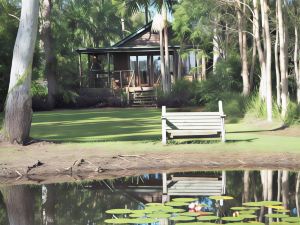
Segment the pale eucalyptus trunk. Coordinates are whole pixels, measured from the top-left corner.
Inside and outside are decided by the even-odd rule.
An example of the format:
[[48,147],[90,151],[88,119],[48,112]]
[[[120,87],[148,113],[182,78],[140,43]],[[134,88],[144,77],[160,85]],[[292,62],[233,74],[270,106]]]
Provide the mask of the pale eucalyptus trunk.
[[299,50],[299,41],[298,28],[296,24],[294,28],[295,34],[295,38],[294,55],[294,62],[296,83],[297,91],[297,103],[300,104],[300,69]]
[[165,4],[167,3],[163,3],[162,12],[164,27],[163,31],[164,33],[164,40],[165,62],[165,70],[166,88],[166,92],[169,93],[171,89],[171,80],[170,67],[169,58],[170,60],[169,53],[169,44],[168,29],[167,12],[167,8]]
[[257,50],[259,58],[261,75],[259,91],[259,95],[262,100],[266,100],[266,76],[265,72],[266,66],[266,60],[264,52],[262,45],[259,22],[260,20],[259,12],[259,8],[257,0],[253,0],[254,13],[253,17],[253,21],[255,29],[254,31],[254,35],[256,42]]
[[202,54],[201,59],[201,65],[202,63],[201,68],[201,80],[206,80],[206,58],[204,54]]
[[214,19],[213,30],[213,74],[217,73],[216,72],[216,67],[218,60],[219,62],[220,54],[220,49],[218,39],[218,31],[217,27],[218,19],[216,18]]
[[263,1],[261,7],[262,7],[263,17],[264,28],[263,31],[265,38],[265,47],[266,63],[266,67],[265,71],[266,75],[266,92],[267,96],[266,96],[267,116],[267,120],[272,123],[272,76],[271,71],[272,55],[271,57],[272,51],[272,47],[270,31],[269,22],[269,18],[268,14],[269,12],[269,8],[268,1],[266,0],[261,0]]
[[[278,27],[278,23],[276,23],[276,37],[274,47],[275,65],[276,77],[276,81],[277,103],[278,106],[281,106],[281,90],[280,79],[281,81],[280,74],[279,62],[278,55],[278,44],[279,34]],[[277,9],[276,11],[276,16],[277,14]]]
[[245,1],[243,1],[243,7],[241,7],[241,3],[240,0],[236,0],[237,8],[238,28],[239,43],[240,49],[240,56],[241,60],[242,68],[241,74],[243,83],[243,92],[242,92],[244,96],[248,96],[250,93],[249,70],[248,69],[247,47],[247,36],[245,30],[244,32],[245,26],[245,22],[246,10]]
[[22,5],[20,22],[16,40],[14,48],[13,55],[9,87],[5,108],[5,116],[2,134],[5,140],[7,140],[12,143],[24,144],[29,139],[32,116],[32,103],[30,91],[31,85],[32,64],[36,38],[38,25],[39,4],[39,0],[22,0]]
[[282,171],[280,170],[278,170],[278,174],[277,183],[278,187],[277,185],[277,201],[280,201],[281,199],[281,181]]
[[54,41],[52,36],[51,23],[52,0],[42,0],[41,5],[41,39],[41,43],[44,51],[45,57],[45,76],[47,79],[48,86],[48,90],[47,103],[49,108],[51,109],[55,107],[55,98],[57,91],[56,67],[56,58],[53,45]]
[[[250,91],[253,90],[254,80],[254,73],[256,64],[257,52],[257,47],[255,37],[256,36],[253,36],[252,41],[253,48],[252,51],[252,59],[251,63],[252,62],[250,70],[249,78],[250,82]],[[253,25],[252,29],[253,35],[255,35],[255,24],[253,21]]]
[[279,65],[280,63],[281,84],[281,102],[282,112],[281,114],[283,118],[286,116],[288,104],[288,75],[287,66],[288,62],[286,39],[286,27],[283,14],[282,3],[283,5],[282,0],[277,0],[278,20],[279,43],[279,49],[280,55],[279,54],[280,61]]
[[163,91],[163,93],[167,93],[166,85],[166,81],[165,66],[164,54],[163,41],[163,30],[161,30],[159,31],[160,39],[160,56],[161,60],[160,58],[161,66],[161,73],[162,79],[161,79]]
[[296,183],[295,198],[297,212],[297,216],[300,217],[299,201],[299,196],[300,180],[300,172],[297,173]]

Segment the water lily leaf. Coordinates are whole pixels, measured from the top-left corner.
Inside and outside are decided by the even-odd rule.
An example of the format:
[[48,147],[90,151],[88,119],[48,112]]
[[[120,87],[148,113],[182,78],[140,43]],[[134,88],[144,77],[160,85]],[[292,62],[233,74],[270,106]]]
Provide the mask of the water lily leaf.
[[172,201],[179,202],[193,202],[199,200],[196,198],[175,198],[173,199],[172,200]]
[[147,214],[147,217],[151,218],[160,219],[167,218],[171,217],[171,215],[166,213],[154,213],[152,214]]
[[251,221],[246,224],[250,225],[248,224],[253,225],[266,225],[264,223],[255,221]]
[[203,222],[188,222],[184,223],[176,223],[176,225],[217,225],[215,223]]
[[151,213],[154,211],[149,209],[145,208],[147,209],[135,210],[131,210],[131,213],[136,214],[142,214]]
[[199,213],[197,212],[183,212],[185,213],[181,213],[180,215],[185,216],[190,216],[195,217],[199,216]]
[[268,225],[290,225],[294,223],[284,222],[272,222]]
[[224,221],[237,222],[241,221],[245,218],[239,216],[237,217],[223,217],[220,219]]
[[222,200],[231,200],[234,198],[230,196],[210,196],[209,198],[213,200],[217,200],[215,201]]
[[214,213],[213,212],[209,212],[199,211],[199,213],[198,211],[199,215],[204,216],[209,215],[213,215]]
[[118,218],[116,219],[107,219],[104,221],[105,223],[114,224],[127,224],[131,223],[132,219],[124,218]]
[[187,206],[190,204],[186,202],[172,202],[173,201],[164,204],[167,206],[171,206],[176,207]]
[[289,217],[289,215],[283,214],[265,214],[265,217],[270,218],[285,218]]
[[135,224],[144,224],[155,223],[159,221],[157,219],[149,218],[139,218],[137,219],[132,219],[130,222],[130,223]]
[[197,218],[199,221],[208,221],[217,220],[220,218],[217,216],[201,216]]
[[110,209],[112,210],[107,210],[106,213],[111,214],[128,214],[132,212],[132,210],[128,209]]
[[286,209],[276,209],[275,211],[279,213],[287,213],[291,211],[287,209]]
[[250,208],[246,207],[231,207],[231,210],[238,211],[247,210]]
[[253,210],[243,210],[238,213],[242,214],[253,214],[257,211]]
[[300,218],[298,217],[286,217],[288,218],[283,218],[282,221],[292,223],[300,223]]
[[258,207],[255,207],[251,206],[253,207],[250,206],[246,207],[250,210],[260,210],[262,208]]
[[265,207],[269,208],[276,209],[285,209],[283,206],[279,205],[268,205]]
[[243,214],[238,216],[244,219],[255,219],[258,217],[256,215],[250,214]]
[[165,204],[159,203],[147,203],[146,206],[163,206]]
[[180,213],[186,211],[183,209],[176,209],[172,208],[174,209],[165,210],[164,212],[169,213]]
[[174,208],[170,206],[160,205],[156,205],[158,206],[148,206],[144,209],[147,210],[151,210],[153,212],[164,211],[168,210],[172,210]]
[[269,206],[282,205],[282,202],[274,201],[261,201],[257,202],[247,202],[242,204],[245,206],[252,206],[256,207]]
[[196,219],[194,217],[186,216],[177,216],[169,218],[170,220],[175,221],[191,221]]
[[145,214],[130,214],[129,217],[134,218],[138,218],[145,217]]

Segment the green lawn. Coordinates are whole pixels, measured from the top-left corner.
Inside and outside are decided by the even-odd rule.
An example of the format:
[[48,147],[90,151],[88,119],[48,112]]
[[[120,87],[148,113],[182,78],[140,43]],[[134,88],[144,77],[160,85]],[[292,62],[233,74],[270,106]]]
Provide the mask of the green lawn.
[[100,146],[111,149],[133,149],[133,145],[136,150],[145,150],[150,149],[154,151],[163,149],[178,150],[194,150],[207,151],[211,150],[242,151],[248,150],[253,151],[295,152],[300,151],[300,135],[296,137],[281,135],[274,133],[266,133],[266,131],[280,127],[280,123],[272,123],[274,124],[251,122],[243,122],[236,124],[226,124],[227,136],[227,144],[220,143],[219,139],[214,140],[208,139],[188,140],[190,139],[174,141],[166,147],[160,145],[161,132],[160,109],[122,108],[106,108],[102,109],[66,110],[34,113],[31,132],[31,136],[38,139],[67,143],[67,145],[82,147],[95,147]]

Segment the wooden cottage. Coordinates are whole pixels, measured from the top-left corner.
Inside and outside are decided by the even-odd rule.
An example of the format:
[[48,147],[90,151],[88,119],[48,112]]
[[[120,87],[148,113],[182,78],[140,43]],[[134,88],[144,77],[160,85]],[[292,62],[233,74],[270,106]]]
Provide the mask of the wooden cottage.
[[[153,90],[161,83],[161,73],[159,39],[159,34],[151,31],[151,27],[152,23],[150,22],[138,30],[114,45],[106,48],[81,48],[76,50],[79,55],[80,88],[88,88],[97,91],[109,90],[114,93],[126,92],[130,103],[144,103],[152,101],[156,97]],[[184,68],[179,65],[181,61],[178,54],[179,46],[169,46],[171,80],[175,80],[178,76],[178,68]],[[87,59],[88,62],[83,62],[83,58]]]

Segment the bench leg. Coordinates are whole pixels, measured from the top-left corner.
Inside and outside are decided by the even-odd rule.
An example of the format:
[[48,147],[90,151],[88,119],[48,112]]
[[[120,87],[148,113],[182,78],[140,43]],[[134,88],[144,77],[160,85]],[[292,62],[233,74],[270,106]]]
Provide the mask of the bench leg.
[[222,142],[226,143],[224,142],[226,142],[225,133],[226,132],[222,132],[221,134],[221,138]]
[[165,145],[167,144],[167,138],[166,131],[164,130],[162,130],[162,144]]

